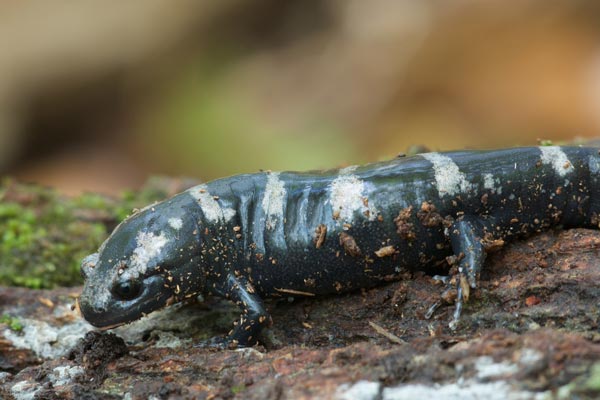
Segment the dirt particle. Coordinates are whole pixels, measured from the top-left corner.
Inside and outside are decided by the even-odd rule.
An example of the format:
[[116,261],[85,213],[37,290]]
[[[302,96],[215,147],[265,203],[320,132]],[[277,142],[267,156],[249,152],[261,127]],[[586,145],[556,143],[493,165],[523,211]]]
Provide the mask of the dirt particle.
[[600,216],[598,213],[594,212],[593,212],[591,216],[591,224],[600,228]]
[[343,289],[343,285],[339,282],[335,281],[337,282],[334,282],[334,285],[333,285],[336,291],[339,292]]
[[446,290],[442,293],[441,298],[446,304],[454,304],[456,300],[457,296],[457,291],[455,288],[451,288],[447,290]]
[[421,222],[423,226],[430,227],[435,227],[439,225],[443,222],[443,218],[441,216],[437,211],[436,207],[430,202],[423,202],[421,206],[421,210],[417,213],[417,217]]
[[415,240],[416,236],[414,229],[414,224],[409,221],[411,217],[413,208],[414,207],[410,206],[409,207],[402,209],[399,213],[397,217],[393,220],[396,225],[398,234],[402,239],[407,240]]
[[399,287],[393,294],[391,302],[393,313],[398,316],[402,316],[404,303],[407,301],[408,295],[408,285],[404,284],[399,286]]
[[483,205],[487,205],[488,201],[488,194],[486,193],[482,195],[480,200]]
[[315,230],[315,239],[314,237],[315,247],[318,249],[322,246],[326,238],[327,230],[327,226],[323,224],[319,224]]
[[128,353],[128,349],[123,339],[112,333],[89,331],[75,346],[69,353],[67,358],[76,362],[84,367],[86,371],[86,378],[90,381],[95,381],[97,385],[101,384],[105,377],[105,373],[106,365],[113,360],[117,359]]
[[356,242],[354,238],[349,234],[345,232],[341,232],[339,238],[340,236],[340,245],[342,245],[346,253],[353,257],[357,257],[361,255],[361,251]]
[[503,247],[505,243],[503,239],[496,239],[491,232],[486,232],[483,239],[481,240],[481,244],[482,244],[486,252],[491,253],[495,252],[499,250]]
[[541,299],[538,297],[534,295],[530,295],[532,296],[527,297],[525,301],[526,306],[529,307],[536,305],[540,303],[541,303]]
[[305,286],[310,287],[315,287],[316,285],[316,280],[313,278],[307,278],[303,280],[305,281],[304,282]]
[[395,247],[392,245],[388,245],[390,246],[385,246],[380,248],[379,250],[375,251],[376,256],[380,258],[381,258],[393,255],[395,252]]
[[448,215],[443,219],[442,224],[445,228],[451,228],[455,221],[453,217],[450,215]]
[[40,303],[49,308],[54,308],[55,305],[53,301],[47,298],[43,297],[39,297],[38,300]]

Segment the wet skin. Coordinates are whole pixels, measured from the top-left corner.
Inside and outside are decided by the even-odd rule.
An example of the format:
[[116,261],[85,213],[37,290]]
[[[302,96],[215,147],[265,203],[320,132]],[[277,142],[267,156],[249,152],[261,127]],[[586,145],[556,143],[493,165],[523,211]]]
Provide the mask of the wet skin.
[[357,167],[310,173],[263,173],[234,176],[201,185],[136,213],[119,225],[98,251],[81,263],[86,285],[78,302],[83,315],[93,325],[105,328],[129,322],[166,305],[202,294],[228,298],[239,306],[242,313],[231,334],[209,342],[221,346],[247,346],[255,343],[261,330],[271,322],[263,306],[262,298],[291,295],[304,296],[344,292],[378,285],[398,277],[404,269],[431,271],[446,266],[446,256],[458,255],[457,304],[453,324],[458,321],[462,304],[471,289],[475,288],[487,252],[510,240],[554,227],[597,227],[600,213],[600,158],[597,147],[533,147],[488,151],[467,151],[448,153],[430,153]]

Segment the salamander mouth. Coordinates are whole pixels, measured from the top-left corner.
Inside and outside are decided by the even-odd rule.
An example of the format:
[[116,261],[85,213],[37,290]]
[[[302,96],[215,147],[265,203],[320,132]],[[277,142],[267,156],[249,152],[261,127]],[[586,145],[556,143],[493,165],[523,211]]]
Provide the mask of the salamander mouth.
[[126,322],[122,322],[124,323],[118,323],[111,325],[99,327],[96,328],[101,331],[105,331],[108,330],[113,329],[126,324]]

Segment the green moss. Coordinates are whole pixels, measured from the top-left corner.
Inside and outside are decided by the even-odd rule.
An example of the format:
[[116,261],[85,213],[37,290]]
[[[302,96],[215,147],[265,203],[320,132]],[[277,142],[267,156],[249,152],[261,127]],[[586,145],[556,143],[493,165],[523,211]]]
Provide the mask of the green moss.
[[20,331],[23,329],[23,325],[21,323],[18,319],[18,318],[5,314],[3,314],[0,318],[0,323],[2,324],[6,324],[11,330],[16,331]]
[[23,286],[34,288],[52,288],[58,286],[70,286],[82,283],[79,271],[80,261],[83,257],[95,251],[113,228],[134,209],[164,198],[168,194],[151,181],[147,188],[137,193],[129,192],[116,199],[95,194],[87,194],[74,198],[68,198],[60,195],[55,191],[37,186],[20,184],[6,178],[0,184],[0,285]]
[[547,140],[543,139],[545,140],[540,140],[539,143],[540,146],[553,146],[554,144],[552,140]]
[[238,384],[240,385],[235,385],[231,387],[231,391],[233,394],[237,394],[242,392],[246,390],[246,386],[243,384]]
[[600,392],[600,363],[597,362],[589,367],[588,373],[578,377],[570,383],[559,388],[556,398],[561,399],[570,399],[574,398],[583,399],[597,399]]
[[590,370],[589,378],[586,381],[583,386],[585,388],[588,390],[596,392],[600,392],[600,363],[595,363]]

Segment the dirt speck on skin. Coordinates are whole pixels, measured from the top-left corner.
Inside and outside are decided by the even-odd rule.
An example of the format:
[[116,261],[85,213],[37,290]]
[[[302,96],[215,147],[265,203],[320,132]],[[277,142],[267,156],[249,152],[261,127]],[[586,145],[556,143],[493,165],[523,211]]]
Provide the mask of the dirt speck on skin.
[[397,217],[393,220],[396,225],[398,234],[402,239],[407,240],[413,240],[416,238],[416,234],[414,230],[414,223],[409,222],[412,214],[413,207],[409,205],[409,207],[402,209],[399,213]]
[[480,199],[481,203],[485,206],[487,206],[488,201],[488,197],[489,197],[487,193],[486,193],[482,195]]
[[481,242],[485,250],[488,254],[491,253],[499,251],[505,244],[505,241],[502,239],[498,239],[494,238],[492,234],[489,232],[487,232]]
[[339,237],[340,239],[340,245],[342,245],[346,253],[353,257],[358,257],[362,254],[360,249],[355,240],[351,235],[345,232],[341,232]]
[[381,258],[386,257],[393,255],[396,251],[394,246],[392,245],[388,245],[390,246],[384,246],[379,249],[375,252],[376,256]]
[[445,220],[437,211],[435,205],[430,202],[423,202],[420,211],[417,212],[417,217],[421,222],[423,226],[428,227],[435,227],[441,224]]
[[319,249],[325,241],[327,232],[327,226],[323,224],[319,224],[321,225],[318,225],[315,231],[315,236],[314,240],[315,244],[315,248]]

